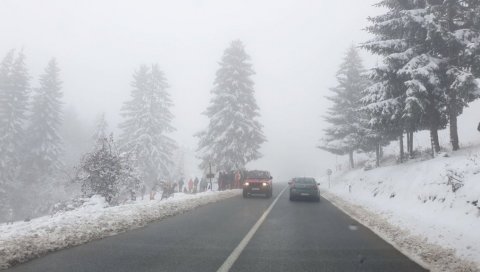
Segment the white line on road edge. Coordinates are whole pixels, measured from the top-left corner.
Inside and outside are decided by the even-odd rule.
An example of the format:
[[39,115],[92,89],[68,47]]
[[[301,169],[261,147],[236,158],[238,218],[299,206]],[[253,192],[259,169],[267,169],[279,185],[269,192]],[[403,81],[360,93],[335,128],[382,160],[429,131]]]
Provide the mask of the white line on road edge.
[[242,252],[266,218],[280,197],[288,187],[287,185],[278,195],[268,208],[262,215],[246,235],[238,245],[232,252],[222,265],[216,272],[228,272],[238,258]]

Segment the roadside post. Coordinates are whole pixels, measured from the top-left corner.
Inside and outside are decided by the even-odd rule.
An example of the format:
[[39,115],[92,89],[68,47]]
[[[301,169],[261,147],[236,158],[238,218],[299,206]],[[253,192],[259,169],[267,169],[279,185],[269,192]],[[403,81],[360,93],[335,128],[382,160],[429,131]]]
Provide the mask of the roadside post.
[[214,177],[214,173],[213,175],[212,170],[211,163],[209,163],[209,174],[208,172],[207,177],[210,181],[210,188],[212,192],[213,190],[213,185],[212,180]]
[[331,176],[333,172],[331,169],[327,169],[328,183],[328,188],[330,188],[330,182]]

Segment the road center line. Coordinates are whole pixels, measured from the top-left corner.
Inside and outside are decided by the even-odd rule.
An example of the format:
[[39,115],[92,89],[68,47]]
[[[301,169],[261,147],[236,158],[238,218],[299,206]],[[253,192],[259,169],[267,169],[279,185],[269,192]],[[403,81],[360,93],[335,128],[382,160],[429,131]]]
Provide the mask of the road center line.
[[232,252],[225,261],[222,265],[216,272],[228,272],[238,258],[242,252],[254,235],[258,229],[265,220],[268,215],[280,197],[288,187],[287,185],[278,195],[268,208],[262,215],[242,240]]

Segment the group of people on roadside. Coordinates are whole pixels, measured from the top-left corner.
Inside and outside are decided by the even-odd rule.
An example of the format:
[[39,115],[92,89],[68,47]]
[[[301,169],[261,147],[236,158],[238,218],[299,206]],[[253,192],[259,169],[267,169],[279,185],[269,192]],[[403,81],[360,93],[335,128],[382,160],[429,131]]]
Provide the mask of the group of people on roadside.
[[[181,179],[176,182],[163,182],[156,183],[150,188],[150,192],[147,192],[147,186],[144,184],[141,186],[139,191],[142,201],[146,193],[150,200],[154,200],[157,192],[162,192],[162,198],[166,197],[164,196],[167,191],[169,196],[176,192],[181,192],[185,193],[192,194],[199,192],[204,192],[211,189],[211,185],[205,178],[199,179],[197,177],[187,180]],[[136,200],[134,198],[132,195],[132,200]]]
[[184,182],[184,179],[180,179],[177,183],[178,187],[178,192],[191,193],[204,192],[210,189],[210,185],[207,180],[203,177],[200,181],[196,176],[193,180],[191,177],[188,181]]
[[218,182],[219,190],[236,189],[242,188],[242,181],[244,178],[244,176],[241,171],[230,171],[228,172],[220,172],[218,175]]

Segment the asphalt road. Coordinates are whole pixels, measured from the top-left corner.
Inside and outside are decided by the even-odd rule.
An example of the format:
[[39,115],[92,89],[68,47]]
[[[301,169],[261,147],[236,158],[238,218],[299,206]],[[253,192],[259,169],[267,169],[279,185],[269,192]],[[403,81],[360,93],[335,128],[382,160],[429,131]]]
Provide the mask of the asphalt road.
[[[275,186],[274,195],[271,199],[259,198],[244,199],[240,196],[204,206],[187,213],[150,224],[146,227],[54,253],[7,270],[12,272],[31,271],[67,271],[72,272],[87,271],[91,272],[98,271],[217,271],[276,198],[285,185]],[[280,197],[254,235],[234,263],[229,271],[402,271],[425,271],[370,231],[356,222],[324,199],[320,203],[312,202],[289,202],[287,190]]]

